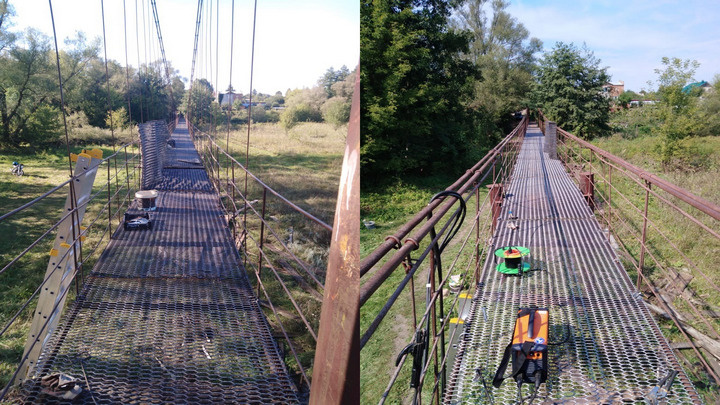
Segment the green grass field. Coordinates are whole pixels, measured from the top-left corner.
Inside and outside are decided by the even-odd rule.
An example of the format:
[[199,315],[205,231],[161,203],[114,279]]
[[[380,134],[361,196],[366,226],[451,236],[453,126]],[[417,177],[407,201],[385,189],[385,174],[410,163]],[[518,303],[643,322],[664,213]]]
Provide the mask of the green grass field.
[[[63,215],[63,207],[70,189],[65,186],[44,199],[0,223],[0,261],[2,268],[9,266],[0,276],[0,328],[9,325],[9,329],[0,339],[0,385],[5,385],[14,371],[21,356],[37,297],[24,310],[22,307],[42,282],[48,262],[50,249],[55,238],[55,231],[43,236]],[[3,149],[0,155],[0,166],[8,170],[0,170],[0,215],[31,201],[69,178],[70,168],[65,146],[48,146],[43,148],[24,147],[12,149]],[[98,195],[88,204],[83,225],[87,226],[93,219],[98,218],[96,224],[88,229],[83,251],[86,256],[82,258],[84,274],[91,268],[108,239],[103,233],[108,222],[106,212],[101,209],[107,201],[107,165],[100,167],[92,193]],[[75,134],[71,152],[78,153],[83,149],[101,148],[104,156],[110,156],[114,151],[110,145],[85,142],[84,134]],[[110,192],[114,195],[118,188],[122,191],[112,199],[112,212],[116,211],[127,193],[124,183],[116,185],[114,179],[110,185]],[[18,177],[11,174],[10,169],[13,161],[24,163],[24,176]],[[109,140],[109,135],[101,130],[93,131],[93,141]],[[34,242],[40,240],[13,265],[7,266]],[[124,167],[120,165],[118,179],[125,181]],[[74,298],[74,289],[68,293],[68,303]],[[111,172],[114,177],[115,167],[114,162],[111,166]],[[125,159],[122,151],[118,156],[120,160]],[[117,227],[117,220],[113,219],[113,227]],[[12,318],[17,314],[17,320],[11,323]],[[97,134],[108,136],[103,138]]]

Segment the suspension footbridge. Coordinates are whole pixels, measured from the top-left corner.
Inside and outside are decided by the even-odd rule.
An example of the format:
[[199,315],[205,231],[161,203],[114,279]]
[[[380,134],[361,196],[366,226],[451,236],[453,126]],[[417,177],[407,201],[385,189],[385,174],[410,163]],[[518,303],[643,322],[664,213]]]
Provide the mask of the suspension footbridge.
[[[654,217],[653,210],[682,217],[706,235],[705,243],[714,246],[720,238],[712,226],[720,216],[718,206],[630,164],[558,128],[538,112],[538,123],[530,125],[527,115],[512,132],[446,190],[436,195],[427,205],[361,261],[361,308],[381,308],[365,317],[361,330],[361,347],[371,353],[388,352],[387,339],[396,342],[389,373],[362,374],[362,384],[386,387],[382,395],[365,399],[380,403],[399,400],[433,403],[704,403],[694,384],[718,384],[718,324],[710,302],[699,297],[698,291],[717,290],[717,277],[696,261],[696,256],[681,250]],[[546,310],[549,316],[528,321],[539,331],[528,330],[528,337],[547,327],[547,340],[542,336],[526,349],[520,347],[523,338],[516,334],[522,308]],[[508,367],[504,384],[497,380],[505,354],[518,361],[517,368]],[[502,256],[510,251],[524,257],[509,272]],[[673,256],[685,259],[685,279],[666,261]],[[677,279],[686,280],[671,296],[658,285],[673,286]],[[670,344],[665,334],[672,330],[681,338],[683,342]],[[529,349],[533,362],[523,362],[520,351]],[[535,386],[532,377],[541,375],[538,366],[548,376]],[[539,359],[540,350],[547,350],[545,367]],[[651,209],[650,200],[662,204]],[[638,190],[646,199],[634,197]]]
[[[86,378],[89,389],[83,391],[74,403],[298,403],[297,391],[290,379],[278,346],[251,288],[218,203],[218,195],[212,187],[191,141],[185,123],[181,121],[170,139],[176,143],[168,157],[159,186],[152,231],[116,229],[113,237],[59,326],[44,346],[32,374],[43,376],[60,372]],[[60,400],[44,394],[40,379],[34,377],[21,386],[22,402],[49,403]],[[128,212],[140,211],[136,201]]]

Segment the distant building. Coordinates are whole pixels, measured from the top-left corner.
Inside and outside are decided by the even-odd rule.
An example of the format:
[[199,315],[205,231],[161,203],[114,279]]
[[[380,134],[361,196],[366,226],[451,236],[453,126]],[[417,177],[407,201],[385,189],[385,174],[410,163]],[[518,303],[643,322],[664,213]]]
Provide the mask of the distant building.
[[687,94],[691,92],[691,90],[695,89],[696,88],[700,88],[703,92],[711,91],[712,87],[708,82],[703,80],[699,82],[691,83],[683,87],[682,92]]
[[233,105],[236,100],[241,100],[242,98],[242,94],[240,94],[232,92],[227,92],[229,93],[220,93],[218,96],[218,103],[222,106],[228,106]]
[[607,98],[615,99],[621,94],[625,91],[624,88],[624,81],[620,81],[616,83],[609,82],[603,85],[603,93]]

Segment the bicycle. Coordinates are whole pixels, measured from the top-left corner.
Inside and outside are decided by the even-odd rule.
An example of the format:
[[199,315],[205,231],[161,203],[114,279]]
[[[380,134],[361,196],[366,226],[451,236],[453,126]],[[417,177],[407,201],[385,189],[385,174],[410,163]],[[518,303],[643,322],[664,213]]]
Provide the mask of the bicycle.
[[13,168],[11,169],[11,173],[14,175],[19,176],[23,176],[24,174],[24,165],[22,164],[17,162],[13,162]]

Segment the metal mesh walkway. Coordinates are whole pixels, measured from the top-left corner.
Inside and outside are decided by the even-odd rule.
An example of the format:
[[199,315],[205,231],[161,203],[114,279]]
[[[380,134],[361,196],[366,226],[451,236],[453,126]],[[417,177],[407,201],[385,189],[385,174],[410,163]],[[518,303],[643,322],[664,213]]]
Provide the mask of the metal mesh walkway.
[[[577,187],[558,160],[552,160],[543,152],[544,138],[536,126],[531,126],[526,136],[504,201],[501,215],[473,302],[472,307],[450,376],[445,403],[486,403],[511,404],[517,399],[517,386],[509,378],[498,390],[492,387],[493,376],[511,336],[518,308],[532,305],[550,309],[550,342],[566,342],[549,348],[549,379],[542,387],[535,403],[640,403],[670,368],[680,371],[669,396],[660,403],[701,403],[696,393],[610,245]],[[493,250],[510,244],[529,247],[531,270],[523,278],[503,275],[494,270],[500,260],[491,254]],[[506,227],[510,211],[518,217],[516,231]]]
[[[200,160],[190,139],[185,124],[181,123],[172,136],[176,148],[168,150],[163,177],[158,187],[157,211],[152,214],[153,230],[117,230],[92,272],[76,301],[67,311],[60,325],[46,346],[38,362],[38,375],[63,372],[82,379],[84,367],[92,395],[86,390],[73,403],[105,404],[120,403],[298,403],[296,393],[270,329],[248,282],[218,205],[218,197],[212,190],[206,173],[195,162]],[[54,399],[40,393],[40,387],[30,381],[21,390],[28,403],[53,403]]]

